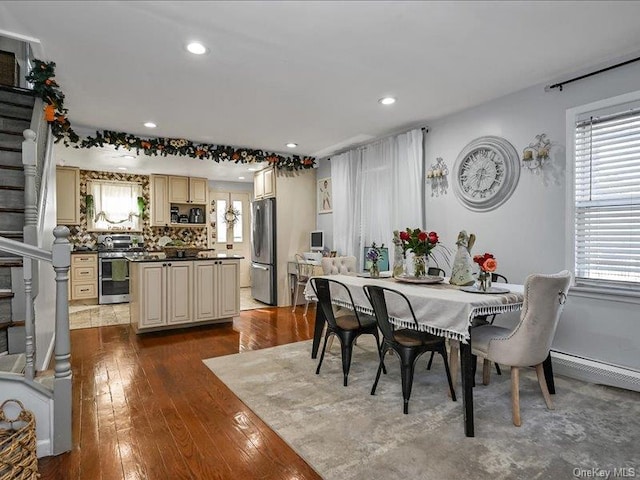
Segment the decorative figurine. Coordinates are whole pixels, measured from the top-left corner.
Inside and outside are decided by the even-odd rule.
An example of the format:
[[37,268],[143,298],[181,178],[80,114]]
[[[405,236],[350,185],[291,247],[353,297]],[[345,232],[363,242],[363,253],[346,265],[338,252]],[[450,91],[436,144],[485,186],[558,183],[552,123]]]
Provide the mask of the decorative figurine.
[[475,279],[473,276],[473,263],[470,253],[475,241],[475,236],[473,233],[469,235],[464,230],[459,233],[456,243],[458,248],[455,256],[450,279],[450,284],[461,286],[469,286],[475,284]]

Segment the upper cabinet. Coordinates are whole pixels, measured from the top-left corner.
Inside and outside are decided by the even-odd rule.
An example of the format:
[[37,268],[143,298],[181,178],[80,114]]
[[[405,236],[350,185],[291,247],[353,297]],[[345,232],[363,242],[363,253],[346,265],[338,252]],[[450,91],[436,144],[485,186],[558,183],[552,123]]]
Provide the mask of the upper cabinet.
[[207,180],[206,178],[201,178],[174,176],[169,176],[169,203],[181,203],[206,204]]
[[165,175],[150,175],[151,199],[150,205],[151,209],[150,215],[151,219],[151,226],[165,226],[169,225],[170,221],[169,185],[169,177]]
[[276,191],[275,171],[274,171],[273,167],[256,172],[254,175],[254,198],[257,199],[275,197]]
[[80,225],[80,173],[79,168],[71,167],[56,167],[56,199],[57,221],[57,225]]
[[[150,175],[151,199],[151,209],[150,216],[152,226],[204,227],[207,219],[203,216],[200,223],[185,223],[177,221],[179,216],[184,217],[190,213],[191,207],[202,206],[201,210],[204,215],[206,210],[208,183],[207,178],[200,178],[160,175]],[[172,219],[172,210],[175,218]]]

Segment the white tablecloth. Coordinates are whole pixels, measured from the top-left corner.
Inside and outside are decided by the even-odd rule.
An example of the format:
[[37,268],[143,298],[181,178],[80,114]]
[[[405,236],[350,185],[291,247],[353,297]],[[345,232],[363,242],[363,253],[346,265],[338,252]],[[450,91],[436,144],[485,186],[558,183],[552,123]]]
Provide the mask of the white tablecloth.
[[[494,286],[510,289],[510,293],[502,294],[480,294],[464,292],[459,287],[448,284],[448,277],[443,283],[427,285],[403,283],[393,279],[375,279],[341,275],[329,275],[322,277],[339,281],[347,286],[357,310],[372,314],[372,307],[363,290],[364,285],[375,284],[400,291],[410,300],[418,322],[418,329],[437,335],[465,342],[469,339],[469,327],[473,318],[480,315],[488,315],[520,310],[524,299],[523,285],[500,283]],[[406,307],[406,302],[396,295],[386,295],[387,307],[392,321],[397,325],[410,328],[416,328]],[[332,285],[331,290],[332,300],[336,305],[350,306],[351,303],[347,292]],[[310,281],[305,290],[305,296],[311,300],[316,300]]]

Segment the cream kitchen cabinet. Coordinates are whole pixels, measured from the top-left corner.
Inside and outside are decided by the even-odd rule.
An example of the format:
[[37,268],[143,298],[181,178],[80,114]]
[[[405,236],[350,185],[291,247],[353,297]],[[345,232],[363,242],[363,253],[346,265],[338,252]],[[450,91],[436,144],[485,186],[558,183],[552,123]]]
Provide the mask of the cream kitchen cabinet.
[[206,178],[202,178],[175,176],[169,176],[169,203],[184,204],[206,204],[206,195],[208,187],[208,182]]
[[131,321],[135,330],[140,332],[181,327],[208,322],[228,321],[232,317],[239,314],[239,259],[195,259],[191,261],[166,260],[155,261],[131,261],[130,266],[130,307]]
[[84,253],[74,253],[71,255],[70,278],[69,300],[84,300],[97,299],[98,295],[98,261],[96,253]]
[[56,167],[56,201],[57,225],[80,225],[80,173],[79,168],[71,167]]
[[165,175],[150,175],[151,200],[150,211],[151,226],[168,226],[170,222],[169,182],[169,177]]
[[[131,291],[132,301],[130,305],[132,317],[136,317],[138,324],[138,329],[145,329],[187,323],[192,321],[193,291],[193,262],[176,262],[165,261],[161,262],[138,263],[131,269]],[[138,311],[133,313],[133,307]]]
[[259,171],[254,174],[254,195],[255,199],[269,198],[276,196],[276,189],[275,187],[276,183],[275,172],[272,166],[271,168],[264,169]]
[[240,310],[239,301],[239,286],[240,260],[208,260],[194,262],[195,282],[194,302],[195,306],[195,321],[202,321],[237,316]]

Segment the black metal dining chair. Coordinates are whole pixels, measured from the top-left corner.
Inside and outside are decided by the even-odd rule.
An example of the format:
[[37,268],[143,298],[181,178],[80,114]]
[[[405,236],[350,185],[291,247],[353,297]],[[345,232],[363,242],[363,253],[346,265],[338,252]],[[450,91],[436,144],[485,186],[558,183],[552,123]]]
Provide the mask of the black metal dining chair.
[[[403,408],[404,414],[408,414],[408,406],[412,388],[415,364],[420,355],[429,351],[439,353],[443,358],[452,400],[457,401],[451,377],[444,338],[425,332],[418,331],[419,325],[412,307],[407,297],[399,291],[376,285],[364,285],[364,290],[373,308],[378,326],[383,334],[379,367],[377,371],[376,378],[370,394],[374,396],[382,370],[386,372],[384,361],[384,355],[391,350],[395,351],[400,359],[403,399]],[[402,319],[415,325],[416,329],[406,328],[396,329],[389,320],[389,316],[384,293],[400,297],[406,302],[411,318]]]
[[427,274],[431,276],[438,276],[445,277],[446,275],[445,271],[443,269],[436,267],[429,267],[427,271]]
[[[324,344],[316,371],[319,375],[326,350],[329,337],[333,335],[339,339],[341,347],[344,386],[347,386],[354,341],[359,336],[363,334],[372,334],[376,339],[376,345],[380,356],[381,346],[376,319],[370,315],[359,312],[355,309],[352,295],[347,286],[338,281],[326,278],[314,277],[310,281],[317,298],[319,306],[322,310],[327,322]],[[351,302],[348,307],[353,313],[346,313],[341,309],[341,315],[336,316],[333,309],[331,286],[337,289],[344,289]]]

